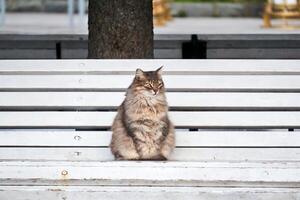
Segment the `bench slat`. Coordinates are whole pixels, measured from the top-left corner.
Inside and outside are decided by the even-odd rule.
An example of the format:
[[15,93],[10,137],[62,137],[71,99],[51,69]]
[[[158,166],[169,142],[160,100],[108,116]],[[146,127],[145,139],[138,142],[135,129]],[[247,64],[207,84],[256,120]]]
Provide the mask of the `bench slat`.
[[[179,147],[253,147],[300,147],[300,131],[292,132],[276,132],[272,131],[268,132],[254,131],[203,131],[197,132],[177,131],[176,134],[177,141],[176,146]],[[45,146],[58,147],[62,146],[69,147],[75,146],[96,147],[106,147],[109,145],[111,138],[111,132],[99,131],[24,131],[0,131],[0,146],[12,147],[23,146]]]
[[[64,185],[66,184],[71,185],[132,185],[153,186],[157,185],[162,186],[222,186],[235,186],[268,187],[299,187],[300,183],[300,162],[266,163],[247,163],[239,162],[235,163],[219,162],[123,162],[52,162],[48,161],[40,162],[26,162],[21,161],[17,162],[12,161],[8,162],[4,161],[0,163],[0,185],[20,185],[24,186],[29,185]],[[68,171],[67,175],[62,175],[62,171]]]
[[[300,75],[278,75],[274,76],[260,75],[245,75],[241,76],[227,75],[192,75],[188,76],[184,75],[165,75],[164,79],[168,90],[174,91],[178,90],[183,91],[201,91],[205,90],[212,91],[217,90],[234,91],[245,90],[243,91],[256,90],[280,90],[289,91],[293,90],[300,91]],[[2,75],[0,78],[0,90],[48,90],[76,90],[81,89],[90,90],[123,91],[128,87],[134,76],[120,75],[122,76],[110,75],[42,75]]]
[[[300,93],[227,93],[221,92],[217,93],[213,92],[191,93],[169,92],[167,95],[168,102],[171,109],[190,110],[200,109],[204,110],[219,109],[233,109],[237,110],[242,109],[279,110],[277,109],[290,110],[300,110]],[[64,109],[69,110],[79,110],[115,109],[120,105],[124,98],[124,92],[44,92],[0,92],[0,109],[5,110],[13,109],[18,110],[60,110]]]
[[33,187],[29,186],[0,186],[0,198],[5,199],[24,200],[24,197],[31,200],[41,200],[41,194],[44,200],[62,199],[69,196],[72,200],[93,199],[111,200],[136,199],[150,199],[165,200],[182,199],[197,200],[201,199],[212,200],[220,199],[225,200],[230,200],[234,199],[239,200],[247,200],[258,199],[271,200],[294,199],[300,199],[300,193],[298,189],[288,188],[236,188],[220,187],[216,188],[208,187],[193,187],[189,188],[185,187],[110,187],[84,186],[79,187],[75,186],[37,186]]
[[232,60],[219,59],[215,60],[212,59],[208,60],[191,60],[173,59],[137,60],[132,59],[128,60],[53,60],[4,60],[0,61],[0,74],[11,73],[50,73],[48,74],[61,72],[66,73],[74,73],[105,74],[109,73],[126,74],[133,74],[137,67],[146,70],[153,70],[164,64],[164,70],[166,74],[201,74],[205,73],[234,74],[256,74],[254,73],[263,74],[299,74],[300,70],[299,66],[300,60],[241,60],[236,59]]
[[[227,127],[238,128],[300,128],[300,111],[276,111],[272,112],[262,111],[240,111],[222,112],[218,111],[190,112],[174,112],[170,112],[171,119],[178,128],[223,128]],[[0,128],[105,128],[110,127],[115,116],[116,112],[55,112],[57,111],[49,112],[30,112],[26,111],[22,112],[0,112]]]
[[[176,148],[170,159],[174,161],[231,161],[235,162],[240,161],[260,161],[267,162],[274,161],[278,162],[293,161],[300,161],[300,148],[244,148],[227,148]],[[0,160],[13,161],[21,160],[46,161],[90,161],[111,161],[114,159],[109,148],[84,148],[80,147],[66,148],[58,147],[54,148],[38,147],[20,147],[16,148],[6,147],[0,147]]]
[[291,59],[299,59],[299,56],[300,48],[296,48],[284,49],[280,47],[278,48],[256,48],[258,47],[251,48],[247,47],[249,48],[234,48],[230,49],[226,48],[217,48],[207,49],[207,58],[212,59],[216,59],[220,58],[225,59],[237,59],[241,58],[254,59],[274,59],[278,58]]

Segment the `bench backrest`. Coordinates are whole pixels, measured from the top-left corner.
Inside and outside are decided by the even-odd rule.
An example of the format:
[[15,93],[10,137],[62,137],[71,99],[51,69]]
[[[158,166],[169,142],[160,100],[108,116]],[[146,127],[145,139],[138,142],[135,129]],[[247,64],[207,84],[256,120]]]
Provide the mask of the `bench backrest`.
[[59,60],[41,60],[11,61],[0,61],[0,160],[99,160],[104,161],[113,159],[108,147],[111,133],[109,129],[115,115],[116,109],[123,99],[125,90],[133,79],[135,69],[139,67],[145,70],[152,70],[164,64],[164,78],[167,89],[167,96],[170,107],[170,115],[177,129],[177,147],[171,159],[176,160],[264,160],[268,161],[285,160],[289,161],[300,160],[300,132],[296,132],[300,125],[300,60],[294,60],[178,60]]
[[[206,48],[201,49],[206,52],[207,59],[293,59],[300,59],[299,49],[300,43],[300,35],[292,34],[274,34],[270,35],[256,34],[208,34],[198,34],[198,38],[202,43],[206,43]],[[88,35],[10,35],[0,34],[0,59],[86,59],[88,55]],[[161,59],[181,59],[183,54],[189,54],[187,48],[187,52],[183,52],[183,43],[191,42],[191,35],[154,34],[154,58]]]

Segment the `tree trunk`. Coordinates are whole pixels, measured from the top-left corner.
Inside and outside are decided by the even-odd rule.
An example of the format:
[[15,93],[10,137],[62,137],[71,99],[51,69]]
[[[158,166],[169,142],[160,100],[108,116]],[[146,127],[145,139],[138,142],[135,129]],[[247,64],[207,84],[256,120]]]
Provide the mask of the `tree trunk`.
[[152,0],[89,0],[89,58],[116,59],[132,59],[153,58],[153,23],[152,4]]

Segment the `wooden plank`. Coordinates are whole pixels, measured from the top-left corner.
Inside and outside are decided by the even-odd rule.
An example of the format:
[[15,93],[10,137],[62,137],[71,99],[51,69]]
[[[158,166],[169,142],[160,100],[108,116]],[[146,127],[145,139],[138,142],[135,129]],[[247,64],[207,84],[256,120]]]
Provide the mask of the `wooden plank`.
[[[173,161],[190,161],[213,162],[251,162],[300,162],[300,148],[244,148],[214,148],[176,148],[170,158]],[[18,161],[22,160],[41,161],[110,161],[114,160],[109,148],[91,148],[75,147],[71,148],[59,147],[52,148],[40,147],[0,147],[0,161]]]
[[[204,39],[211,40],[247,40],[245,41],[261,40],[261,42],[265,41],[274,40],[284,41],[285,40],[298,40],[300,39],[298,35],[299,34],[198,34],[198,38],[201,40],[206,40]],[[172,37],[179,38],[187,38],[191,36],[187,35],[181,35],[177,34],[179,35],[171,35]],[[170,35],[166,34],[168,35],[158,35],[158,38],[162,38],[166,39],[170,37]]]
[[176,148],[170,159],[177,161],[197,161],[216,162],[214,161],[221,162],[242,162],[240,161],[249,162],[279,162],[300,161],[300,148]]
[[279,59],[277,58],[284,59],[299,59],[299,56],[300,48],[288,48],[290,49],[284,48],[277,48],[270,49],[266,48],[266,49],[261,48],[243,49],[237,49],[235,48],[231,49],[224,48],[220,49],[208,49],[207,52],[207,58],[210,59],[238,59],[242,58],[249,59]]
[[52,161],[36,162],[23,161],[15,162],[11,161],[7,162],[4,161],[0,163],[0,185],[22,186],[29,185],[66,185],[70,186],[75,185],[132,185],[153,186],[157,185],[162,186],[229,186],[236,187],[240,186],[249,187],[294,187],[296,188],[300,186],[300,162],[265,163],[261,162],[255,163],[238,162],[234,163],[222,162],[130,162],[123,161],[103,162],[56,162]]
[[[222,112],[218,111],[192,112],[175,112],[170,112],[170,116],[176,127],[181,128],[300,128],[300,112],[276,111],[272,112],[262,111],[240,111]],[[21,112],[8,112],[4,111],[0,113],[0,127],[3,128],[106,128],[110,127],[116,114],[115,112],[68,112],[70,111],[62,112],[47,112],[43,111],[41,112],[31,112],[27,111]]]
[[55,34],[39,35],[29,34],[31,35],[23,34],[1,34],[0,39],[0,40],[5,41],[9,40],[10,41],[17,41],[21,40],[30,41],[45,41],[43,40],[50,41],[79,41],[86,40],[87,42],[88,36],[89,35],[83,34]]
[[[292,34],[288,33],[286,34],[199,34],[197,35],[200,40],[251,40],[263,40],[261,41],[270,40],[280,40],[278,41],[287,40],[300,40],[299,34]],[[43,35],[9,34],[1,34],[0,40],[38,40],[71,41],[88,41],[88,34],[59,34]],[[191,40],[191,35],[187,34],[155,34],[154,37],[155,40]]]
[[182,50],[177,48],[178,49],[154,49],[154,58],[157,59],[181,59],[182,57]]
[[[176,136],[177,140],[176,145],[178,147],[300,147],[300,132],[277,132],[269,131],[271,132],[253,131],[201,131],[197,132],[177,131]],[[111,138],[111,132],[107,131],[50,131],[29,131],[0,131],[0,147],[3,146],[7,147],[12,146],[12,147],[21,146],[47,146],[58,147],[62,146],[73,147],[77,146],[94,147],[106,147],[109,145]]]
[[183,40],[154,40],[154,49],[180,49],[181,51],[182,45]]
[[300,194],[299,189],[295,188],[248,188],[208,187],[133,187],[135,186],[127,187],[108,187],[86,186],[34,186],[36,187],[28,186],[0,186],[0,199],[6,199],[23,200],[27,199],[34,200],[39,200],[42,198],[43,200],[64,199],[80,200],[85,199],[117,200],[130,199],[146,199],[169,200],[179,199],[196,200],[230,200],[234,199],[239,200],[250,200],[257,199],[272,200],[295,199],[300,199]]
[[[21,147],[16,148],[6,147],[0,147],[0,161],[18,161],[22,160],[39,161],[99,161],[110,161],[115,160],[109,148],[85,148],[79,147],[69,148],[57,147],[53,148],[35,147],[25,147],[27,148]],[[294,155],[295,152],[291,154]],[[289,158],[285,160],[290,160]]]
[[81,40],[75,41],[68,40],[64,41],[59,41],[61,42],[61,46],[62,50],[80,49],[82,49],[87,50],[88,48],[88,42],[86,39],[85,41]]
[[88,58],[88,50],[86,49],[62,49],[61,53],[62,55],[62,59],[84,59]]
[[0,74],[11,73],[60,73],[70,73],[101,74],[113,73],[122,74],[133,74],[137,67],[146,70],[153,70],[163,65],[165,74],[205,74],[209,73],[214,74],[279,74],[299,74],[300,70],[299,66],[300,60],[231,60],[213,60],[215,59],[207,60],[179,60],[169,59],[137,60],[133,59],[127,60],[97,60],[87,59],[83,60],[0,60]]
[[[254,48],[250,49],[238,48],[234,47],[230,48],[223,47],[221,48],[209,48],[207,51],[207,58],[210,59],[300,59],[298,52],[300,49],[279,47],[275,48]],[[37,48],[31,47],[31,49],[27,48],[27,49],[22,48],[8,49],[1,49],[1,58],[4,59],[55,59],[54,54],[48,54],[37,51]],[[159,48],[154,49],[154,59],[182,59],[182,50],[179,48],[174,48],[174,50],[170,47],[165,49]],[[87,59],[87,49],[79,48],[73,48],[71,49],[62,49],[62,59]],[[41,51],[45,52],[49,49],[46,48],[38,50]],[[29,53],[35,51],[37,52],[33,54]],[[22,54],[23,51],[26,54]],[[52,52],[56,51],[54,49]],[[284,51],[281,50],[284,49]]]
[[[165,75],[164,77],[166,88],[171,91],[231,91],[300,91],[300,75],[295,75],[291,76],[287,75],[267,76],[263,75],[245,75],[241,76],[223,75],[192,75],[188,76],[182,75]],[[119,76],[113,75],[45,75],[2,75],[0,78],[0,90],[70,90],[84,90],[111,91],[124,91],[130,84],[132,82],[133,76],[123,75]]]
[[4,49],[0,49],[0,59],[56,59],[56,50],[54,49],[8,49],[10,50]]
[[55,50],[56,48],[56,42],[52,41],[46,41],[48,40],[40,41],[32,41],[20,40],[16,41],[10,40],[5,40],[0,42],[0,49],[3,50],[8,50],[15,49],[19,50],[23,49],[32,50],[37,50],[35,49],[43,50],[50,49]]
[[[298,53],[300,49],[290,48],[266,48],[240,49],[232,47],[231,49],[222,47],[221,49],[217,48],[211,48],[207,50],[207,58],[210,59],[298,59],[300,58]],[[27,48],[27,49],[22,48],[18,49],[0,49],[2,59],[55,59],[55,54],[46,54],[47,48],[37,50],[32,47],[31,49]],[[169,48],[164,49],[154,49],[154,59],[182,59],[182,50],[178,48],[173,49]],[[62,49],[62,59],[87,59],[87,49],[77,48],[79,49],[74,48],[72,49]],[[35,51],[37,52],[33,54],[29,53]],[[42,51],[45,53],[39,52],[37,51]],[[26,54],[22,54],[23,51]],[[56,51],[54,49],[52,52]],[[284,49],[284,51],[281,50]]]
[[[251,92],[245,93],[218,92],[184,93],[184,98],[182,98],[183,93],[177,92],[169,92],[166,94],[169,105],[172,110],[255,110],[300,110],[300,93],[255,93]],[[125,92],[43,92],[0,92],[0,110],[80,110],[91,110],[108,109],[106,110],[116,109],[121,103],[125,97]]]
[[0,109],[13,109],[11,108],[20,109],[38,109],[53,110],[57,109],[61,110],[64,109],[83,110],[112,109],[116,109],[122,102],[125,96],[125,92],[62,92],[0,92]]
[[300,40],[292,40],[294,39],[288,40],[257,40],[254,39],[250,40],[208,40],[207,43],[207,49],[283,49],[281,50],[290,49],[298,49],[300,45]]

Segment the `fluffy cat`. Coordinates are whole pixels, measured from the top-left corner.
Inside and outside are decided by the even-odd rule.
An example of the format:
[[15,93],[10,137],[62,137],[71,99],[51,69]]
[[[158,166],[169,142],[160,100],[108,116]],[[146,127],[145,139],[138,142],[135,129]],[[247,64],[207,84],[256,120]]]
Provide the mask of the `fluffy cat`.
[[168,107],[165,94],[164,84],[161,76],[162,72],[162,67],[154,71],[145,72],[137,68],[134,80],[127,90],[125,99],[119,108],[117,115],[114,120],[112,127],[112,138],[110,146],[113,154],[116,160],[167,160],[175,145],[174,127],[168,117]]

